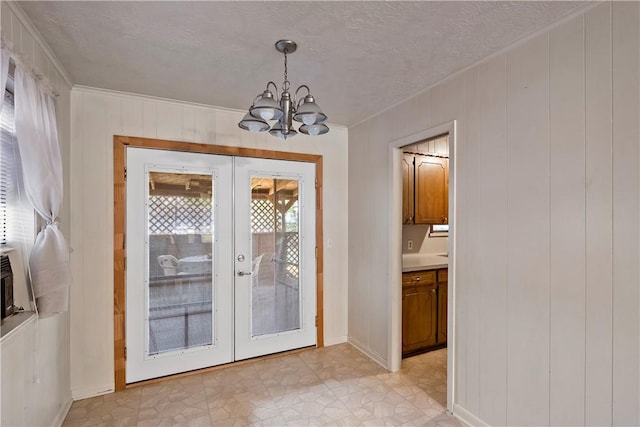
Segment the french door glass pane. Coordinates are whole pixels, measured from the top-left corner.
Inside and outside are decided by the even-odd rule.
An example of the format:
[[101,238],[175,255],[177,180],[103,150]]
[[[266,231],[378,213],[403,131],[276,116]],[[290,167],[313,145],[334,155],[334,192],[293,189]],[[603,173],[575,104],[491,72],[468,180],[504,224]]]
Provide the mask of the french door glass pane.
[[208,175],[154,171],[148,174],[149,195],[147,202],[148,224],[148,348],[148,354],[153,354],[208,345],[213,343],[212,302],[212,265],[214,230],[212,201],[213,193],[212,176]]
[[299,241],[298,180],[278,179],[267,177],[251,177],[252,200],[250,209],[252,245],[252,290],[251,294],[252,312],[251,332],[253,337],[299,329],[301,302],[299,272]]

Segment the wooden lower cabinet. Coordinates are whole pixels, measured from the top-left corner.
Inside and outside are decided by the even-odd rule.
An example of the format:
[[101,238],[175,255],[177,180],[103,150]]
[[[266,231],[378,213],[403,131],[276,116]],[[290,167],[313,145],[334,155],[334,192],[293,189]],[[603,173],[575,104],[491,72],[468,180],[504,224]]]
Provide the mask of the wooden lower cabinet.
[[415,286],[408,286],[403,289],[403,353],[408,353],[435,345],[437,341],[436,325],[437,325],[437,285],[420,284]]
[[447,281],[446,269],[403,273],[402,288],[402,349],[403,355],[408,355],[418,353],[433,347],[441,347],[446,344],[447,334]]
[[437,344],[446,344],[447,340],[447,319],[448,297],[448,269],[440,269],[437,271],[438,293],[438,333]]

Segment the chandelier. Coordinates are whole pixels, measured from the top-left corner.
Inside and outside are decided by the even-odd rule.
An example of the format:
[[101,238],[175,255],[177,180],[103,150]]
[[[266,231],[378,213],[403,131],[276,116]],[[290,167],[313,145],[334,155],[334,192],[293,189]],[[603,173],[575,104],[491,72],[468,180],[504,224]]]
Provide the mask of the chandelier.
[[[292,124],[292,120],[303,123],[297,131],[313,136],[325,134],[329,131],[329,127],[323,123],[327,118],[316,103],[307,85],[302,85],[294,92],[293,97],[289,91],[290,84],[288,80],[287,55],[296,52],[297,44],[290,40],[280,40],[274,45],[277,51],[284,54],[284,80],[282,86],[282,93],[278,95],[278,88],[274,82],[269,81],[264,92],[256,97],[248,112],[238,124],[240,128],[253,132],[261,132],[268,131],[272,135],[282,139],[286,139],[297,134]],[[302,90],[306,90],[307,94],[297,102],[298,93]],[[276,120],[273,126],[268,125],[270,120]],[[275,90],[275,99],[270,87]]]

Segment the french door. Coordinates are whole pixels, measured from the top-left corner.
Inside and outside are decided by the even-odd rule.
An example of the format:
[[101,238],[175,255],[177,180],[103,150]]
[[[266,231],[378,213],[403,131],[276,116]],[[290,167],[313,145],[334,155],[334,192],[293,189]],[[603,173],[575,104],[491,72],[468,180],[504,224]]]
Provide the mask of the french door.
[[235,359],[239,360],[316,344],[316,329],[315,322],[316,308],[315,200],[315,165],[310,163],[235,157],[235,263],[236,267],[235,284]]
[[126,382],[129,383],[316,344],[315,308],[316,290],[315,226],[315,169],[312,163],[214,155],[127,147],[126,218]]

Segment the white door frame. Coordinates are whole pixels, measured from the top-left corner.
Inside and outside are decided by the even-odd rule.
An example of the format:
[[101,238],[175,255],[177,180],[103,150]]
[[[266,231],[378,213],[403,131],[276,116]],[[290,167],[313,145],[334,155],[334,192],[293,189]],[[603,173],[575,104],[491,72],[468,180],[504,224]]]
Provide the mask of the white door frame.
[[402,357],[402,288],[401,284],[402,272],[402,172],[401,166],[402,152],[401,147],[447,133],[449,134],[449,219],[450,229],[448,235],[448,271],[448,305],[447,328],[447,409],[452,413],[454,404],[455,368],[455,312],[456,308],[455,299],[455,268],[456,262],[455,227],[457,219],[456,202],[456,121],[454,120],[413,134],[393,141],[389,143],[390,165],[389,169],[390,195],[390,225],[389,234],[390,238],[389,257],[390,261],[389,302],[388,308],[389,318],[389,331],[390,341],[388,349],[389,370],[394,371],[401,369]]

